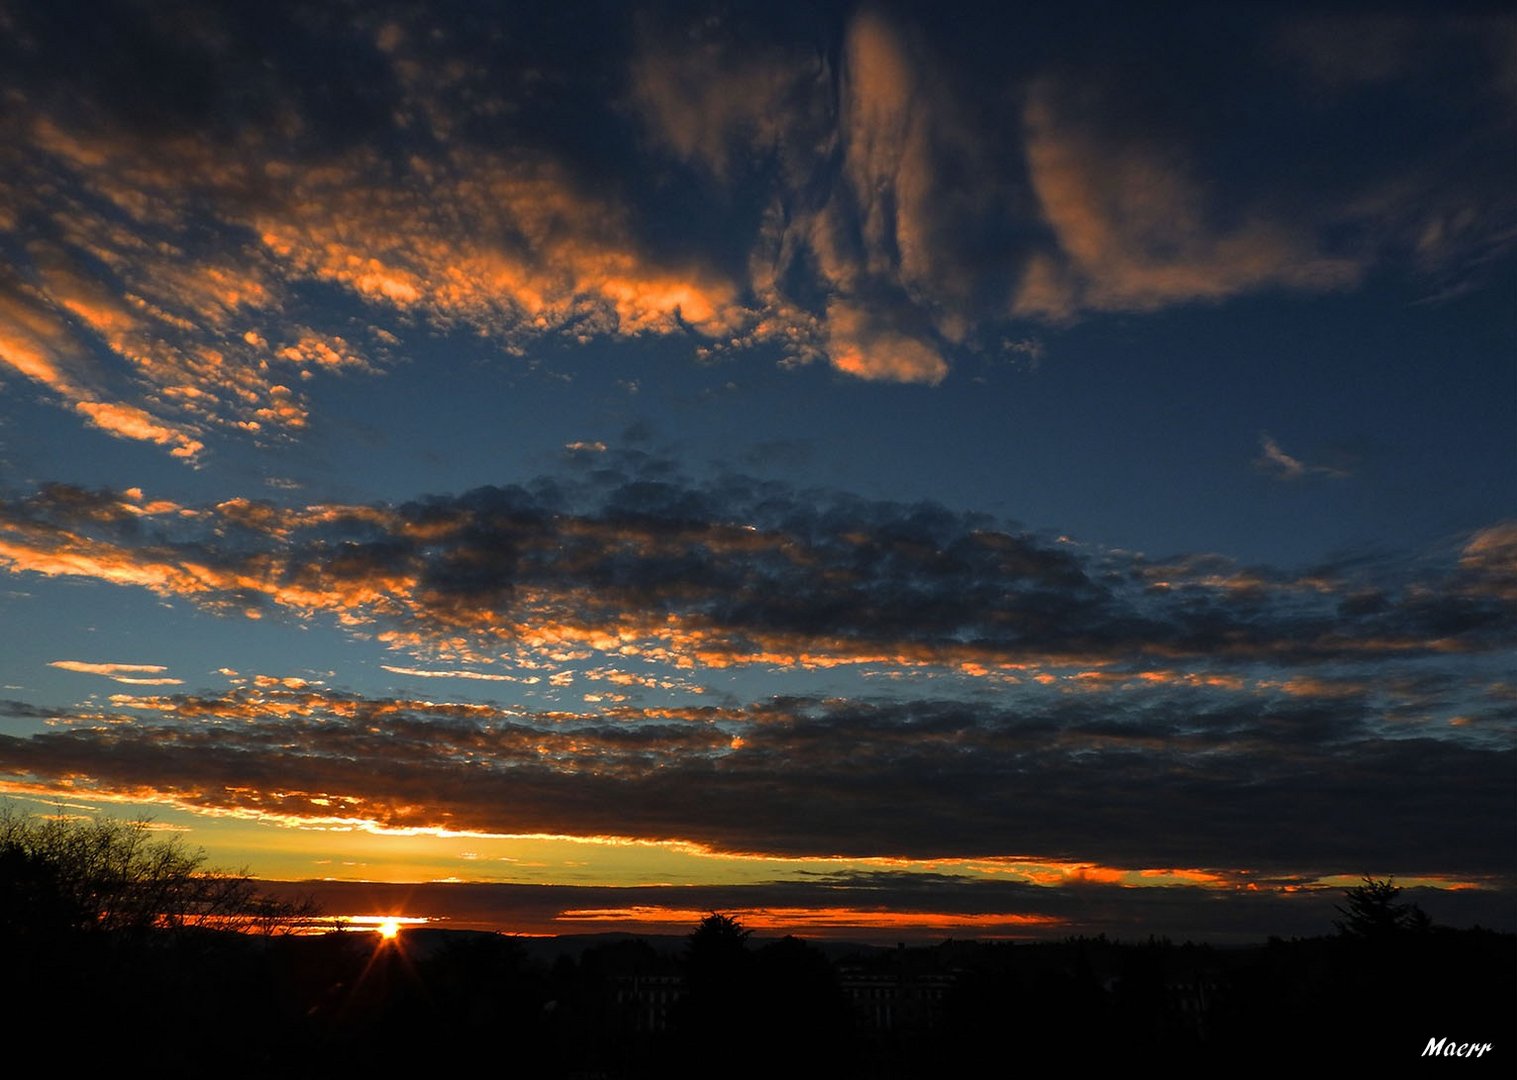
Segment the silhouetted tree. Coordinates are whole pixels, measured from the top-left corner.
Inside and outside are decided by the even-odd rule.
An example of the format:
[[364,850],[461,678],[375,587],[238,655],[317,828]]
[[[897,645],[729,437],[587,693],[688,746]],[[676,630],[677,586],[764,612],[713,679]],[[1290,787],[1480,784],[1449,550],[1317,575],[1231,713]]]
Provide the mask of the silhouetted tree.
[[72,1073],[102,1072],[119,1066],[120,1051],[173,1016],[176,1034],[155,1044],[153,1072],[165,1076],[198,1074],[215,1054],[234,1046],[249,1074],[272,1072],[281,1052],[302,1040],[303,1013],[287,1008],[275,997],[277,945],[233,929],[279,933],[302,907],[262,895],[248,875],[206,869],[204,854],[150,829],[146,822],[95,818],[36,817],[0,805],[0,955],[28,991],[6,1017],[14,1032],[55,1029],[58,1005],[85,986],[94,1001],[111,1003],[91,1016],[88,1037],[59,1045]]
[[759,948],[754,958],[755,986],[754,1019],[757,1030],[766,1031],[766,1046],[758,1048],[772,1062],[808,1057],[825,1073],[829,1055],[852,1030],[852,1014],[832,964],[820,950],[800,939],[788,936]]
[[713,912],[705,918],[688,937],[688,953],[694,962],[719,957],[725,960],[744,952],[751,932],[743,927],[736,918]]
[[690,1075],[748,1076],[751,1062],[742,1057],[732,1038],[734,1020],[751,1021],[753,1007],[752,957],[747,950],[748,930],[732,917],[713,912],[689,935],[685,952],[686,996],[681,1005],[679,1027],[683,1029],[685,1049],[691,1056],[686,1068]]
[[1430,920],[1417,905],[1396,902],[1401,891],[1390,878],[1379,880],[1365,876],[1363,885],[1345,889],[1345,904],[1334,907],[1345,919],[1334,923],[1343,936],[1366,941],[1382,941],[1406,932],[1421,932],[1430,928]]
[[155,838],[146,821],[125,822],[103,816],[89,819],[40,818],[0,806],[0,930],[15,937],[39,933],[133,933],[201,927],[275,933],[314,913],[310,903],[286,902],[260,894],[248,874],[206,868],[204,852],[187,848],[179,838]]
[[712,912],[689,936],[685,955],[687,980],[692,1003],[699,1009],[715,1012],[735,1007],[746,993],[751,958],[747,951],[747,940],[750,934],[735,918]]

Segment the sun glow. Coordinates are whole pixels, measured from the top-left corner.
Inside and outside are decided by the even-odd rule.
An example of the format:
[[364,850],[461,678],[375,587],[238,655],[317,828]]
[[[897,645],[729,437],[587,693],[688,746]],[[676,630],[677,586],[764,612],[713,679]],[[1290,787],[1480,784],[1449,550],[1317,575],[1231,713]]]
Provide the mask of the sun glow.
[[333,926],[338,928],[349,927],[376,933],[382,940],[389,941],[397,938],[401,930],[408,927],[423,925],[434,920],[421,916],[385,915],[340,915],[330,917]]

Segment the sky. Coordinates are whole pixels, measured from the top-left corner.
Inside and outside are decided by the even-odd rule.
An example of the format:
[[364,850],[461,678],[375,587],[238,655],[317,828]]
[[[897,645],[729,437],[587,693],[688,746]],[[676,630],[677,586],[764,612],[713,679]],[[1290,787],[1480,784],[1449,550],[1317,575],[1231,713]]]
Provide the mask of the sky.
[[268,882],[318,882],[327,907],[537,933],[685,929],[713,909],[765,931],[884,939],[1159,934],[1221,941],[1328,932],[1344,886],[1392,875],[1439,923],[1517,927],[1517,19],[1507,6],[1128,5],[706,4],[107,3],[89,11],[0,0],[0,793],[21,812],[134,816]]

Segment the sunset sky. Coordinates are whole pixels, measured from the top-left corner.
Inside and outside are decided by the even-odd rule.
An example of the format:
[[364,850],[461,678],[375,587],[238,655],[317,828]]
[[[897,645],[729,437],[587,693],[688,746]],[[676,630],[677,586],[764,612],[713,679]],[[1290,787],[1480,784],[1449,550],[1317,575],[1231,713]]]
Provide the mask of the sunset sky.
[[1517,20],[1509,6],[1394,5],[1377,17],[1302,5],[928,5],[117,3],[89,8],[0,0],[0,794],[22,811],[145,815],[222,864],[278,881],[322,880],[325,906],[545,933],[685,928],[715,908],[764,930],[881,938],[1163,933],[1217,940],[1328,931],[1342,886],[1393,874],[1438,922],[1517,928]]

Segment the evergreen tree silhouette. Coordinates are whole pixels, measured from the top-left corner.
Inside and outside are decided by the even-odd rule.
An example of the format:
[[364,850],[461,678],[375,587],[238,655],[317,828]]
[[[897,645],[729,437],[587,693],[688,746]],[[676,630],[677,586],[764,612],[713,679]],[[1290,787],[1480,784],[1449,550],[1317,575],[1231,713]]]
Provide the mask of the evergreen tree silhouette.
[[1364,941],[1384,941],[1404,933],[1424,931],[1430,928],[1430,920],[1417,905],[1396,902],[1401,890],[1391,878],[1380,880],[1365,876],[1362,885],[1345,890],[1345,903],[1334,907],[1345,919],[1334,922],[1341,935]]

